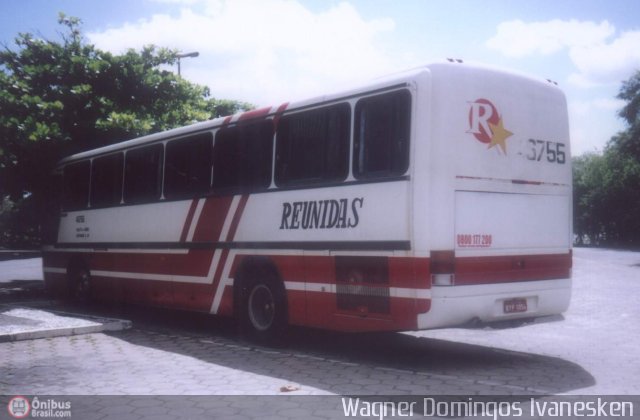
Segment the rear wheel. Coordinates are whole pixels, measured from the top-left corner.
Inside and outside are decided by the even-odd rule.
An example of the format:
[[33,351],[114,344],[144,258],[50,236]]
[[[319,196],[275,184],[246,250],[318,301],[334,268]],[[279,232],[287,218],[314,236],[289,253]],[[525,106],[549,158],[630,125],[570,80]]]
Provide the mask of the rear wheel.
[[275,298],[271,289],[265,284],[259,283],[254,286],[250,292],[248,300],[248,314],[252,327],[257,331],[267,331],[272,328],[276,318],[276,305]]
[[282,338],[287,322],[286,295],[281,283],[271,277],[265,277],[267,278],[250,280],[242,286],[241,315],[242,332],[249,336],[253,340],[261,343],[272,344]]

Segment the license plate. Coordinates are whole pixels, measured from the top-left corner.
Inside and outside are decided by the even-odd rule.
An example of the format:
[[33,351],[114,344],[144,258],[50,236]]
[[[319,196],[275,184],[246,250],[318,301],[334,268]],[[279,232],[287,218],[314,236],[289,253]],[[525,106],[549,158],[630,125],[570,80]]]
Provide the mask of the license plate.
[[519,313],[527,311],[527,303],[526,299],[520,298],[515,299],[504,300],[504,313]]

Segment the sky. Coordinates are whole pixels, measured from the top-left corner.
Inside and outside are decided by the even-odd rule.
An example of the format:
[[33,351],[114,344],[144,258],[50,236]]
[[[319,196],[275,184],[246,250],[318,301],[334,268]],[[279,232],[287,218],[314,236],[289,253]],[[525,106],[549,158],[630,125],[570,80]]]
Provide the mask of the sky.
[[58,12],[80,17],[86,40],[102,49],[117,53],[151,44],[187,52],[199,51],[199,57],[182,59],[182,76],[191,81],[209,86],[214,97],[246,101],[258,106],[276,104],[338,91],[377,77],[452,57],[486,64],[556,81],[566,94],[569,110],[573,154],[602,151],[607,141],[626,126],[617,114],[623,103],[616,96],[622,83],[640,69],[640,2],[636,0],[534,0],[133,0],[88,1],[84,0],[1,0],[0,5],[0,43],[14,49],[13,40],[18,32],[29,32],[50,40],[59,39]]

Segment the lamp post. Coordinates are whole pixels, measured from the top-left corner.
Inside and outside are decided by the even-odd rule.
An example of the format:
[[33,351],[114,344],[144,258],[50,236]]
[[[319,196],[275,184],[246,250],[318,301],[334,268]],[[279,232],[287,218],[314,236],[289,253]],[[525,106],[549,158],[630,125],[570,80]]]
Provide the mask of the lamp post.
[[199,56],[199,52],[192,52],[188,53],[184,53],[178,54],[176,55],[178,68],[178,76],[182,75],[181,74],[181,66],[180,59],[183,58],[194,58]]

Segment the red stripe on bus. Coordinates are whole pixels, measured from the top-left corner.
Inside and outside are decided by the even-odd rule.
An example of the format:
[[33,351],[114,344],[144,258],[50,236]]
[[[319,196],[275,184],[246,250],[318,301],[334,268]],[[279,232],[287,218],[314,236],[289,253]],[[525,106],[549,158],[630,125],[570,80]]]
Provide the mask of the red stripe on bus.
[[233,217],[229,231],[226,240],[230,242],[234,241],[236,231],[238,227],[249,197],[248,195],[243,195],[240,199],[235,213]]
[[185,242],[188,234],[189,229],[190,229],[193,217],[199,200],[197,199],[193,199],[188,212],[187,215],[183,228],[180,239],[181,242]]
[[214,298],[220,281],[222,276],[222,273],[224,269],[229,252],[228,248],[221,251],[221,257],[217,266],[214,272],[213,280],[212,285],[212,289],[214,293],[212,298]]
[[290,103],[286,102],[282,104],[281,104],[278,108],[275,115],[274,114],[273,120],[274,130],[277,129],[278,124],[280,119],[281,119],[282,115],[289,104]]
[[488,181],[505,182],[509,182],[515,184],[535,185],[538,186],[544,185],[555,186],[568,186],[568,184],[560,183],[539,181],[533,180],[511,179],[496,178],[475,176],[457,175],[456,177],[457,179],[476,180]]
[[227,316],[233,316],[233,292],[232,287],[225,287],[223,291],[222,290],[223,295],[221,299],[220,305],[217,312],[218,315]]
[[206,199],[204,204],[198,221],[193,238],[193,242],[219,241],[223,226],[232,202],[232,197],[211,197]]
[[[221,238],[221,240],[225,240],[230,242],[234,239],[236,231],[240,221],[249,196],[244,194],[240,199],[234,214],[232,216],[231,224],[226,238]],[[217,293],[224,293],[224,289],[218,292],[218,286],[222,279],[222,275],[227,262],[227,259],[229,255],[229,249],[223,249],[218,265],[215,270],[212,285],[214,293],[211,299],[215,300]],[[234,276],[230,272],[230,276]]]
[[[552,279],[559,278],[569,278],[572,265],[571,253],[559,254],[465,257],[455,258],[454,269],[455,285],[501,283]],[[86,253],[91,270],[131,273],[205,277],[212,263],[214,251],[209,249],[194,249],[185,254],[108,252]],[[313,284],[336,284],[335,257],[330,256],[294,255],[263,255],[273,261],[284,281],[303,282]],[[421,289],[430,287],[429,258],[391,257],[389,261],[389,287]],[[43,266],[55,268],[66,269],[71,253],[54,253],[46,252]],[[227,239],[232,241],[239,224],[246,199],[242,199],[238,206]],[[222,273],[228,252],[222,253],[216,273],[216,281]],[[231,278],[240,260],[251,253],[241,253],[232,263],[230,274]]]
[[212,259],[213,251],[209,249],[196,249],[184,254],[152,253],[131,253],[121,252],[95,253],[91,254],[90,261],[90,269],[92,270],[147,274],[206,277]]
[[501,256],[467,257],[455,258],[455,285],[483,284],[501,283],[569,278],[572,265],[571,253],[565,254],[525,255]]
[[239,116],[238,121],[241,121],[249,119],[255,119],[265,117],[270,113],[271,107],[266,107],[262,108],[249,111],[243,113]]
[[93,276],[92,289],[94,296],[99,300],[111,300],[158,305],[171,308],[208,312],[210,303],[209,295],[211,294],[210,285],[205,284],[180,283],[151,280],[142,280],[134,278],[113,278],[97,276]]

